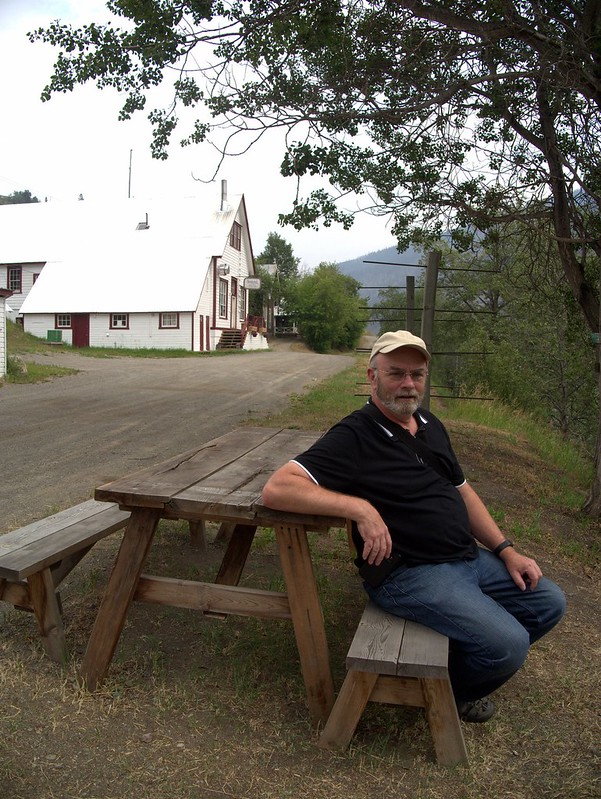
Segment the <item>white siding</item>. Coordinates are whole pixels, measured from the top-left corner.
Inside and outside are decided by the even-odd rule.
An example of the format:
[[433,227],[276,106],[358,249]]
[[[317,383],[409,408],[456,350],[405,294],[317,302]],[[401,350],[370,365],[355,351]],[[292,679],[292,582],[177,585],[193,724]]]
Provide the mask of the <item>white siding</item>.
[[15,312],[19,312],[20,308],[33,285],[34,281],[34,276],[40,274],[44,265],[43,263],[26,263],[24,264],[12,263],[10,264],[0,264],[0,288],[8,288],[8,271],[9,267],[21,267],[22,278],[21,293],[14,292],[11,297],[11,307]]
[[[24,316],[24,331],[40,338],[47,339],[47,331],[55,329],[55,318],[54,314],[33,314]],[[69,344],[71,343],[71,330],[65,329],[62,332],[62,341]]]
[[6,333],[6,302],[5,297],[0,296],[0,379],[6,375],[7,367]]
[[141,313],[129,313],[129,329],[120,330],[110,328],[110,314],[90,314],[90,346],[97,347],[111,347],[137,349],[143,348],[162,349],[181,349],[190,350],[192,346],[192,312],[179,312],[179,329],[159,329],[161,312],[147,314]]

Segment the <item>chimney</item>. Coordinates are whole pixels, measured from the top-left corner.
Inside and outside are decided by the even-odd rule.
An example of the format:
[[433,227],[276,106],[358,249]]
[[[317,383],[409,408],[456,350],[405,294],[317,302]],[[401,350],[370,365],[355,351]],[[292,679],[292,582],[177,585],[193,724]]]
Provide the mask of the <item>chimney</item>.
[[227,181],[222,179],[221,184],[221,201],[220,210],[225,212],[227,204]]

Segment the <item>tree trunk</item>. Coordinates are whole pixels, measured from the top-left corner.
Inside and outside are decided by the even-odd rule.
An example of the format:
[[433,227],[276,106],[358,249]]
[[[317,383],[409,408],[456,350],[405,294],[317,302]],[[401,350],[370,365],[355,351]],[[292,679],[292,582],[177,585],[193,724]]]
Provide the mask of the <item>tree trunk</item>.
[[[548,99],[547,86],[541,81],[537,91],[538,107],[544,143],[544,154],[549,168],[550,182],[553,199],[553,222],[560,260],[570,288],[581,309],[591,331],[599,336],[601,329],[601,301],[593,288],[586,280],[583,267],[576,257],[576,248],[572,236],[567,189],[560,151],[556,138],[555,121]],[[599,389],[598,393],[600,414],[597,429],[594,476],[588,497],[583,507],[583,511],[593,517],[601,517],[601,390],[600,345],[597,341],[595,366]]]
[[[583,511],[591,517],[601,517],[601,342],[597,339],[596,350],[596,361],[595,366],[597,373],[600,400],[599,405],[599,416],[594,463],[594,475],[588,498],[583,506]],[[599,310],[599,331],[601,331],[601,301],[600,299]]]

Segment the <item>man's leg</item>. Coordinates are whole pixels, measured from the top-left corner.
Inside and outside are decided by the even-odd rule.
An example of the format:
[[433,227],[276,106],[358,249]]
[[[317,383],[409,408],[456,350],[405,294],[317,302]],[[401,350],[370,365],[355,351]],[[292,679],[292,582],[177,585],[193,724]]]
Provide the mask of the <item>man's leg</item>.
[[521,591],[513,582],[500,559],[487,550],[481,549],[475,565],[478,571],[479,584],[482,591],[492,598],[522,624],[528,632],[531,644],[538,640],[555,626],[565,614],[566,602],[564,593],[554,582],[544,577],[539,582],[535,590]]
[[504,683],[520,668],[526,657],[530,644],[554,626],[563,613],[564,601],[560,589],[548,580],[542,581],[536,591],[522,592],[515,586],[501,560],[484,552],[485,558],[444,564],[428,564],[412,567],[401,566],[379,588],[365,587],[373,601],[387,611],[429,626],[448,636],[450,640],[449,672],[457,701],[471,701],[487,695]]

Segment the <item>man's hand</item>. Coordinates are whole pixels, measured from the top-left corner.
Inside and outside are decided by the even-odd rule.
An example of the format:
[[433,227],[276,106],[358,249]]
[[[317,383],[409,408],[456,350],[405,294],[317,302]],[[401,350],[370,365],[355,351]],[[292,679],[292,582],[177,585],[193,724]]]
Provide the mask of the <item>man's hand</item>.
[[371,504],[365,502],[365,509],[361,517],[356,519],[359,533],[364,542],[362,556],[368,563],[378,565],[386,558],[390,557],[392,550],[392,541],[387,527],[380,515]]
[[536,561],[517,552],[512,547],[508,547],[501,552],[500,556],[515,584],[523,591],[529,589],[533,590],[535,589],[542,574],[542,572]]

